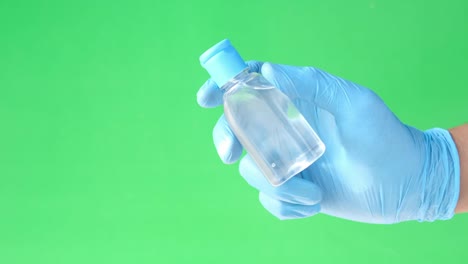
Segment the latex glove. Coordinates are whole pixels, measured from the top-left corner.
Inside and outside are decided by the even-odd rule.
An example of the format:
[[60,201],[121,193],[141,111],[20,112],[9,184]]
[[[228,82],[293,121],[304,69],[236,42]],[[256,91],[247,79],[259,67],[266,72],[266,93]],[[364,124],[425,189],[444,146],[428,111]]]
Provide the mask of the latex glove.
[[[260,201],[267,210],[280,219],[287,219],[307,217],[319,212],[338,217],[367,223],[393,223],[410,220],[429,221],[440,219],[448,219],[453,216],[459,193],[459,161],[457,149],[448,131],[441,129],[432,129],[424,132],[404,124],[391,112],[380,98],[371,90],[311,67],[298,67],[256,62],[249,62],[250,70],[259,72],[268,80],[288,96],[323,140],[327,148],[325,154],[308,168],[284,184],[276,188],[270,185],[247,154],[240,163],[240,173],[248,183],[260,191]],[[242,148],[222,115],[214,129],[213,136],[217,150],[224,163],[232,163],[239,159],[242,152]],[[214,107],[222,104],[222,93],[212,81],[208,80],[197,94],[199,104],[204,107]]]

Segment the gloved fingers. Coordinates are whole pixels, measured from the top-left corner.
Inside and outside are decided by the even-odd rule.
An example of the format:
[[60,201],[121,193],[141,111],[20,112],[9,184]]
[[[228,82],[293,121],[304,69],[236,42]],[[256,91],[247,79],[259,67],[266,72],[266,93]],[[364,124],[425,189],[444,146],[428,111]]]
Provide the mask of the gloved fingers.
[[251,60],[252,61],[247,61],[246,64],[248,65],[250,73],[251,72],[258,72],[258,74],[261,70],[263,63],[263,62]]
[[318,186],[311,182],[296,176],[290,179],[283,184],[277,187],[272,186],[264,176],[254,162],[250,155],[246,155],[241,161],[239,168],[241,174],[250,185],[274,199],[293,204],[310,205],[314,205],[320,202],[322,197],[321,191]]
[[301,67],[264,63],[261,70],[262,75],[269,81],[285,93],[292,99],[308,99],[321,108],[326,110],[339,118],[344,116],[348,116],[351,110],[355,109],[355,105],[361,103],[363,96],[370,95],[370,90],[348,81],[340,78],[318,69],[311,67]]
[[310,205],[293,204],[275,199],[261,192],[259,194],[259,199],[264,208],[276,217],[281,220],[304,218],[312,216],[320,212],[320,204]]
[[216,107],[223,104],[223,93],[222,91],[212,79],[208,79],[202,86],[197,93],[197,101],[200,106],[207,108],[211,108]]
[[213,140],[219,156],[224,163],[228,164],[236,162],[240,158],[243,149],[242,146],[230,128],[228,123],[223,114],[219,119],[214,128],[213,133]]
[[[197,101],[200,106],[207,108],[211,108],[216,107],[223,104],[223,91],[218,86],[212,79],[208,79],[202,86],[197,93]],[[259,72],[263,63],[256,61],[249,61],[245,63],[247,64],[250,72]]]

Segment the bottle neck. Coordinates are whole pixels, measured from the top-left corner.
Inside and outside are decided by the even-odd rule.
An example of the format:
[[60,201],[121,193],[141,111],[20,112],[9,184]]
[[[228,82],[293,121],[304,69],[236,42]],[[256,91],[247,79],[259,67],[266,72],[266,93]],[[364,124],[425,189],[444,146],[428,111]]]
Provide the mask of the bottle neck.
[[227,92],[229,91],[240,82],[246,80],[249,76],[250,75],[249,68],[247,68],[245,69],[234,77],[232,79],[222,86],[220,88],[223,92]]

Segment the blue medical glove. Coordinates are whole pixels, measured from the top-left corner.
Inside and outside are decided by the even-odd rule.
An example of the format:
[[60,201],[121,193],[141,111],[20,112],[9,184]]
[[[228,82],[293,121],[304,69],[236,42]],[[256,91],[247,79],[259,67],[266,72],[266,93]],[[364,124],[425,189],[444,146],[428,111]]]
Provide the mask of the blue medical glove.
[[[250,70],[259,72],[268,80],[288,96],[323,140],[327,148],[325,153],[319,160],[284,184],[275,188],[268,183],[248,154],[240,161],[240,173],[248,183],[260,191],[259,200],[267,210],[280,219],[288,219],[308,217],[320,212],[325,214],[356,221],[371,223],[394,223],[411,220],[428,221],[452,218],[459,197],[459,159],[457,150],[449,132],[438,128],[422,131],[402,123],[375,93],[366,88],[311,67],[298,67],[256,62],[249,62]],[[233,163],[241,157],[242,147],[231,131],[224,117],[222,115],[214,129],[213,136],[218,153],[225,163]],[[204,107],[214,107],[222,104],[222,91],[209,79],[197,94],[199,104]]]

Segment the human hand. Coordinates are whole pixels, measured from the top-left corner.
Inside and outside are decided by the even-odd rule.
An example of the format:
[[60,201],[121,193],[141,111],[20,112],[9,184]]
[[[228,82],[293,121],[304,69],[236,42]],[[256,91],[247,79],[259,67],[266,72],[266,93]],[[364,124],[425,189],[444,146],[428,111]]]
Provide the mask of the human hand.
[[[373,91],[320,70],[312,67],[299,67],[257,62],[248,62],[251,71],[259,72],[269,81],[288,96],[325,143],[327,149],[324,155],[308,168],[279,187],[271,186],[254,163],[248,153],[240,162],[240,173],[248,183],[260,191],[260,201],[267,210],[280,219],[288,219],[308,217],[319,212],[346,219],[370,223],[393,223],[410,220],[429,221],[452,218],[459,194],[459,163],[457,150],[449,132],[442,129],[432,129],[424,132],[402,123]],[[225,163],[232,163],[238,160],[242,153],[242,148],[222,115],[214,129],[213,135],[218,154]],[[199,104],[204,107],[215,107],[222,104],[222,92],[213,81],[208,80],[197,94]]]

